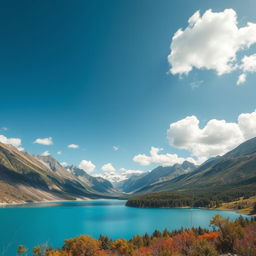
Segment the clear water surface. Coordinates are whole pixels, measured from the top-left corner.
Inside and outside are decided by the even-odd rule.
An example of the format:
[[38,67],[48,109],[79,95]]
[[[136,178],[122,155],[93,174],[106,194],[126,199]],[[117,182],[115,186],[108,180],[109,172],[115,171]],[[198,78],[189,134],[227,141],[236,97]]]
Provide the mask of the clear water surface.
[[23,244],[29,248],[37,245],[46,243],[55,248],[62,247],[64,239],[77,236],[81,234],[88,234],[97,239],[100,234],[107,235],[113,239],[121,238],[121,237],[129,239],[136,234],[152,233],[155,229],[162,230],[167,227],[170,230],[178,229],[182,227],[186,228],[194,226],[209,227],[209,222],[212,217],[217,214],[234,219],[240,216],[236,213],[228,211],[221,211],[197,209],[148,209],[125,207],[125,201],[117,200],[101,200],[97,201],[62,202],[50,203],[34,203],[9,207],[0,208],[0,256],[14,256],[18,245]]

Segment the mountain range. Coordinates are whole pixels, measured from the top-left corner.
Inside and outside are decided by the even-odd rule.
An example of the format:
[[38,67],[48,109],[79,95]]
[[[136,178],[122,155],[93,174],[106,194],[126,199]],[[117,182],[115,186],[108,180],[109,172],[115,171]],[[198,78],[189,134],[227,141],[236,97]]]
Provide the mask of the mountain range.
[[165,167],[159,166],[151,171],[151,172],[144,173],[139,175],[134,175],[128,179],[123,182],[121,186],[118,188],[125,192],[129,193],[146,188],[149,186],[152,186],[170,180],[183,174],[189,173],[196,169],[196,167],[194,164],[187,161],[185,161],[181,164],[176,164],[172,166],[169,166]]
[[78,170],[73,167],[71,169],[67,169],[61,166],[55,159],[50,156],[36,156],[23,152],[12,146],[0,143],[0,202],[4,203],[13,202],[23,202],[49,200],[68,200],[92,198],[114,198],[120,195],[113,187],[111,183],[101,178],[92,177],[84,174],[82,178]]
[[0,143],[0,203],[23,202],[50,200],[64,200],[108,198],[124,198],[133,195],[145,194],[159,192],[192,193],[206,193],[209,191],[241,194],[242,193],[256,194],[256,137],[243,143],[236,148],[222,156],[211,158],[199,166],[197,166],[187,161],[182,163],[164,167],[160,166],[151,171],[140,174],[134,174],[124,181],[116,182],[114,185],[109,181],[101,177],[94,177],[90,175],[83,170],[73,165],[64,168],[57,160],[50,156],[46,156],[32,155],[28,153],[20,151],[13,146]]
[[186,174],[181,175],[173,179],[141,188],[137,193],[144,194],[155,192],[180,192],[189,194],[194,193],[204,193],[208,191],[213,191],[216,193],[224,192],[241,194],[245,193],[254,195],[256,192],[256,137],[243,143],[231,151],[222,156],[220,156],[210,159],[191,172]]

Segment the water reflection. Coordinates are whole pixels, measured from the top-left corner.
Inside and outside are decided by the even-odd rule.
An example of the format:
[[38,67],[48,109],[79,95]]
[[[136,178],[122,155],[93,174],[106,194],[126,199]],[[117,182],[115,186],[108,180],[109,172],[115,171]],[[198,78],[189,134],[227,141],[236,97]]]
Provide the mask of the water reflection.
[[12,205],[1,205],[0,208],[31,208],[50,207],[81,207],[100,206],[109,206],[113,205],[117,206],[120,205],[120,206],[125,204],[126,201],[124,200],[107,200],[109,201],[101,200],[91,200],[89,201],[72,201],[44,202],[32,203],[28,203]]

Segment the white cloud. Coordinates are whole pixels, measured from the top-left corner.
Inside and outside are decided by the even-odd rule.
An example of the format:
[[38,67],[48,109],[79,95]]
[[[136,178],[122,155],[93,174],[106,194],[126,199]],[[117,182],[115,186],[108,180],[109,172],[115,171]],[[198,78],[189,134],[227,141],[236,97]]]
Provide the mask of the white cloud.
[[135,174],[140,174],[144,172],[145,171],[139,170],[134,170],[122,168],[121,167],[120,171],[109,171],[105,171],[102,173],[96,175],[96,176],[101,177],[115,183],[115,182],[119,182],[124,180]]
[[238,121],[234,123],[223,120],[219,120],[213,119],[208,121],[206,125],[202,128],[199,127],[199,119],[195,116],[189,116],[176,122],[170,124],[170,127],[167,132],[167,136],[170,144],[171,145],[177,148],[188,150],[192,155],[197,158],[198,162],[202,162],[211,157],[218,155],[222,155],[230,150],[231,150],[246,140],[256,136],[256,111],[251,113],[241,114],[238,117]]
[[253,73],[256,72],[256,54],[255,54],[248,56],[244,56],[242,60],[242,65],[241,63],[240,68],[243,72],[243,73],[239,75],[237,82],[237,85],[239,85],[245,82],[247,77],[248,72],[249,73]]
[[51,145],[53,144],[52,137],[47,137],[49,138],[37,138],[33,143],[37,144],[46,145],[46,146]]
[[95,174],[95,176],[101,177],[115,183],[115,182],[119,182],[126,179],[132,175],[135,174],[140,174],[144,172],[145,171],[138,170],[134,170],[122,168],[119,169],[121,170],[116,170],[111,163],[106,163],[108,164],[104,164],[101,168],[102,172],[100,173]]
[[114,182],[119,182],[123,180],[127,179],[126,175],[120,173],[114,172],[103,172],[105,173],[101,173],[94,176],[97,177],[101,177],[105,179],[110,181],[111,182],[116,183]]
[[120,169],[121,173],[126,174],[124,175],[129,176],[135,174],[141,174],[145,172],[146,171],[139,170],[135,170],[122,168]]
[[252,72],[250,73],[256,72],[256,54],[255,54],[248,56],[244,56],[242,60],[242,65],[241,63],[240,69],[241,69],[245,72]]
[[108,164],[104,164],[101,168],[102,171],[107,172],[115,172],[116,171],[112,164],[110,163],[106,163]]
[[50,155],[49,151],[45,151],[40,155],[43,156],[49,156]]
[[79,168],[84,170],[85,172],[90,173],[94,171],[96,167],[91,161],[87,160],[82,160],[79,165]]
[[23,148],[21,146],[22,143],[20,138],[7,138],[6,136],[2,135],[0,135],[0,142],[2,143],[11,145],[19,149],[19,150],[23,150]]
[[[222,12],[213,12],[212,10],[208,10],[201,16],[198,10],[188,19],[188,25],[184,30],[180,29],[176,32],[172,38],[171,47],[170,45],[171,51],[168,57],[168,61],[171,67],[169,71],[173,74],[188,74],[194,68],[200,69],[215,70],[219,76],[237,69],[244,69],[249,66],[244,63],[240,68],[238,63],[237,56],[238,52],[247,48],[256,43],[256,24],[249,22],[243,27],[238,28],[237,13],[232,9],[226,9]],[[252,66],[254,66],[253,57],[248,60],[245,56],[243,62],[251,62],[250,70],[252,70]]]
[[180,157],[176,154],[168,154],[170,153],[164,154],[160,154],[158,153],[164,150],[162,148],[152,147],[151,146],[150,154],[149,156],[144,154],[139,154],[133,157],[133,161],[138,163],[141,165],[146,166],[152,164],[150,163],[155,163],[160,165],[163,166],[169,166],[173,165],[177,163],[182,163],[186,160],[194,163],[195,161],[192,157],[186,158]]
[[57,154],[60,155],[62,154],[62,151],[58,151]]
[[1,130],[3,131],[7,131],[9,129],[6,127],[2,127]]
[[67,167],[68,165],[68,163],[66,162],[62,162],[60,163],[63,167]]
[[199,87],[204,81],[202,80],[198,80],[200,81],[195,81],[190,83],[192,89],[195,89]]
[[255,111],[251,113],[244,113],[239,115],[238,118],[238,124],[243,134],[245,140],[252,139],[250,138],[256,137],[256,113]]
[[113,150],[116,151],[120,150],[119,149],[119,146],[113,146]]
[[105,164],[101,167],[102,173],[100,173],[96,174],[96,177],[101,177],[108,180],[112,182],[118,182],[122,180],[126,179],[126,176],[121,173],[118,173],[114,167],[111,163],[106,163],[108,164]]
[[237,81],[237,85],[238,85],[242,84],[246,82],[246,79],[247,77],[245,73],[241,73],[243,74],[240,74]]
[[70,148],[75,149],[79,148],[79,145],[75,144],[70,144],[66,147]]
[[141,165],[146,166],[151,164],[152,163],[151,158],[151,156],[148,156],[144,154],[137,154],[139,155],[135,155],[133,158],[133,161],[139,163]]

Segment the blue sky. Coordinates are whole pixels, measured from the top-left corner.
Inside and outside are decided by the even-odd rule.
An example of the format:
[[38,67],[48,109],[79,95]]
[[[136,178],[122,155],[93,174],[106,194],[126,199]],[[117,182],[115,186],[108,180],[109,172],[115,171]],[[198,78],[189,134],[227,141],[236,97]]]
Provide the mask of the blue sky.
[[[170,53],[170,46],[174,33],[180,28],[185,29],[188,25],[188,19],[199,9],[202,16],[208,8],[215,12],[222,12],[227,8],[231,8],[237,13],[238,27],[245,26],[248,21],[256,24],[255,1],[251,0],[207,1],[134,0],[58,1],[28,1],[1,1],[0,16],[0,78],[1,96],[0,107],[0,127],[8,127],[7,131],[2,130],[0,134],[10,138],[20,138],[26,151],[37,154],[47,151],[61,162],[78,164],[83,160],[89,160],[96,165],[98,171],[105,163],[111,163],[117,171],[121,168],[140,170],[150,170],[159,163],[143,165],[133,161],[134,156],[140,154],[148,155],[151,147],[164,148],[163,153],[176,154],[183,157],[189,157],[195,155],[188,147],[170,144],[167,138],[167,132],[169,125],[194,114],[200,122],[202,129],[210,119],[216,119],[234,123],[241,113],[251,113],[256,109],[255,98],[256,92],[255,81],[256,75],[252,72],[248,74],[246,82],[237,87],[237,78],[241,72],[237,70],[219,76],[214,69],[195,68],[187,74],[171,74],[167,57]],[[53,144],[49,146],[33,143],[38,138],[52,138]],[[253,43],[246,55],[256,53],[256,48]],[[68,144],[76,144],[80,147],[76,149],[67,148]],[[118,146],[119,150],[113,150],[113,146]],[[61,156],[56,151],[62,151]]]

